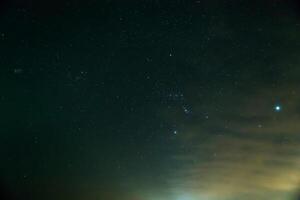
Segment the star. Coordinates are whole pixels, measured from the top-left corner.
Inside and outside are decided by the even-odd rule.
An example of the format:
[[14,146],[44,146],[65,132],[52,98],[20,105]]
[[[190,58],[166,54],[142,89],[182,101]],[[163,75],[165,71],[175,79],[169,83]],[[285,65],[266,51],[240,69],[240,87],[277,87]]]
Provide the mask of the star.
[[12,71],[16,74],[21,74],[23,71],[23,69],[21,68],[16,68]]
[[182,106],[182,108],[185,114],[190,114],[191,112],[192,111],[188,109],[187,106],[183,105],[185,106]]
[[280,105],[275,105],[274,109],[275,109],[276,112],[280,112],[282,108],[281,107]]

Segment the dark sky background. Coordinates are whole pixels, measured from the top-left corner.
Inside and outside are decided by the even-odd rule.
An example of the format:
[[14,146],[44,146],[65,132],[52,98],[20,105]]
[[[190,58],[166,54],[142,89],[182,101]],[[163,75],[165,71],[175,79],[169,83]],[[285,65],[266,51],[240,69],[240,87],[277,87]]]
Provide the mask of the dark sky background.
[[1,1],[0,8],[0,123],[0,181],[7,194],[17,199],[74,200],[264,200],[294,200],[300,186],[300,16],[298,1],[268,0],[255,1],[179,0],[173,1],[151,0],[130,1],[96,0],[74,1],[16,1]]

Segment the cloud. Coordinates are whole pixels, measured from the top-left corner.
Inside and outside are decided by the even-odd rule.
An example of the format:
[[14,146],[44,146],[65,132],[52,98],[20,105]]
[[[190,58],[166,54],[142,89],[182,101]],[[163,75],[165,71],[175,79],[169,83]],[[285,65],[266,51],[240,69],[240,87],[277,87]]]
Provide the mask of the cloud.
[[[174,191],[183,191],[188,192],[199,198],[204,195],[208,196],[212,199],[237,199],[243,196],[243,199],[264,199],[268,198],[279,199],[277,198],[285,199],[295,192],[300,183],[300,139],[299,135],[300,127],[300,121],[298,109],[300,97],[294,92],[300,89],[294,86],[288,85],[275,89],[265,87],[254,93],[245,97],[241,95],[235,96],[224,96],[224,109],[220,111],[215,111],[216,104],[212,103],[206,107],[207,113],[210,113],[212,117],[205,121],[201,118],[195,120],[186,127],[183,134],[179,135],[180,141],[185,147],[185,151],[179,151],[173,157],[176,162],[181,163],[181,167],[171,170],[172,177],[169,181],[174,188]],[[281,113],[277,113],[272,109],[277,99],[282,105],[283,109]],[[195,104],[198,114],[204,106]],[[235,106],[231,105],[225,106],[230,102],[236,102]]]

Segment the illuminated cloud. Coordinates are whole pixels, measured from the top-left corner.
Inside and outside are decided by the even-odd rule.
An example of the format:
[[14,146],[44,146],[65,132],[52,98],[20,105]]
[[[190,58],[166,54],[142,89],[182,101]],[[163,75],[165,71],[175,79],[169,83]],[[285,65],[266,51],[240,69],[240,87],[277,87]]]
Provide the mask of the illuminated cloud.
[[[296,90],[296,88],[287,91],[284,87],[276,91],[266,88],[244,98],[240,98],[234,109],[225,109],[221,112],[213,111],[214,104],[208,111],[213,115],[210,119],[204,122],[202,118],[190,124],[186,128],[184,134],[180,135],[181,143],[186,145],[188,150],[184,152],[179,152],[173,157],[177,162],[184,163],[181,167],[173,170],[170,184],[174,186],[174,191],[178,190],[188,192],[194,196],[199,197],[205,195],[211,199],[238,199],[242,197],[245,199],[263,199],[272,197],[272,199],[287,199],[296,191],[300,183],[300,138],[298,134],[300,130],[300,120],[297,109],[299,97],[288,92]],[[286,110],[279,113],[273,111],[274,93],[281,99]],[[223,102],[230,102],[230,97],[226,97]]]

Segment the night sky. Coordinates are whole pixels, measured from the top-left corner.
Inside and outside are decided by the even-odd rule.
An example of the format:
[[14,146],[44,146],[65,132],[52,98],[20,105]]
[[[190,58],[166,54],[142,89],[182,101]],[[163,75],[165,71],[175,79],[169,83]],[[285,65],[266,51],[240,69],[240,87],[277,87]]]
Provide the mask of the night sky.
[[0,3],[0,186],[7,199],[58,200],[265,200],[296,200],[300,189],[300,8],[297,1],[271,0],[250,1],[244,0],[149,0],[131,1],[97,0],[71,1],[7,0]]

